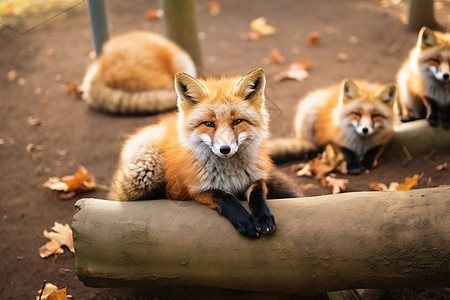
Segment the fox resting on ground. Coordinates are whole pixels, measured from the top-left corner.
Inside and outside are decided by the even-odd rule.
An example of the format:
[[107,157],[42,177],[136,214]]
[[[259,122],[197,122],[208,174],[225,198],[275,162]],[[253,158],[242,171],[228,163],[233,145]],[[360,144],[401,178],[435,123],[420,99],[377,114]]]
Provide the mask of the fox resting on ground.
[[295,153],[316,151],[328,144],[332,144],[336,148],[343,153],[347,164],[349,174],[356,174],[366,170],[371,170],[386,145],[392,137],[395,118],[394,107],[396,95],[396,84],[389,84],[385,86],[364,81],[358,81],[354,82],[348,79],[344,79],[341,84],[312,92],[300,101],[295,119],[294,129],[296,133],[296,138],[276,140],[272,140],[269,146],[271,155],[279,160],[284,156],[296,154]]
[[397,79],[399,90],[399,107],[403,121],[408,121],[426,118],[428,122],[431,126],[437,126],[440,122],[443,128],[450,129],[450,33],[443,33],[434,31],[424,26],[419,33],[416,45],[411,51],[408,58],[398,72]]
[[88,69],[81,86],[83,93],[83,98],[91,108],[115,114],[147,114],[156,113],[176,108],[177,96],[174,89],[173,81],[174,75],[178,72],[185,72],[196,77],[195,66],[189,55],[177,45],[164,37],[155,33],[147,32],[131,32],[111,39],[103,46],[101,55]]
[[[125,201],[163,197],[176,200],[194,200],[210,207],[229,219],[238,232],[254,239],[262,233],[268,233],[275,230],[276,222],[266,203],[266,197],[295,197],[296,193],[287,176],[274,172],[272,163],[268,155],[265,145],[268,134],[269,116],[265,106],[264,88],[266,83],[264,73],[261,69],[256,69],[242,78],[234,77],[215,79],[198,80],[184,73],[177,73],[175,77],[175,88],[178,95],[178,113],[162,118],[160,123],[143,128],[125,142],[120,156],[119,165],[114,175],[110,199],[118,201]],[[251,214],[242,206],[238,199],[248,199]]]

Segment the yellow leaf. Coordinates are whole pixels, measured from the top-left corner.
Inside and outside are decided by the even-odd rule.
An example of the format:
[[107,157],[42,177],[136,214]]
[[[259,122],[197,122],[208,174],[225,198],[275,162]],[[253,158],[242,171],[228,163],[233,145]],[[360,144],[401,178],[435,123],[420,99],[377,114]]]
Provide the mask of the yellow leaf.
[[348,179],[342,179],[334,178],[330,176],[328,176],[326,177],[321,179],[321,182],[323,186],[331,188],[332,192],[332,194],[336,194],[342,192],[340,191],[345,191],[348,183],[349,182]]
[[406,177],[405,181],[397,187],[397,190],[404,190],[402,191],[410,190],[416,186],[417,186],[419,178],[420,178],[418,174],[416,174],[412,177]]
[[266,19],[264,17],[260,17],[251,21],[250,26],[251,29],[255,32],[263,36],[267,36],[275,34],[276,31],[274,27],[266,23]]

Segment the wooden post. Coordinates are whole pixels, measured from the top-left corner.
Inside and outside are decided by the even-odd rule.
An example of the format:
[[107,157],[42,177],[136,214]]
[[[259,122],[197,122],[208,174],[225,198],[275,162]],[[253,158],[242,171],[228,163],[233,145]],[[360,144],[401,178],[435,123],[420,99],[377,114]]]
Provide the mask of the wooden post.
[[106,11],[104,0],[89,0],[89,10],[91,25],[93,36],[94,44],[97,57],[99,57],[101,53],[102,45],[109,39]]
[[166,200],[122,202],[93,199],[83,199],[76,202],[77,211],[72,222],[76,260],[76,271],[79,278],[85,285],[95,287],[142,286],[200,286],[264,292],[280,292],[310,295],[330,291],[361,288],[387,288],[433,286],[447,286],[450,281],[450,187],[390,192],[358,192],[307,198],[272,200],[267,203],[278,220],[277,232],[253,241],[239,235],[227,219],[203,205],[189,201],[181,202]]
[[434,0],[410,0],[409,7],[409,12],[408,27],[413,30],[417,31],[423,26],[427,26],[431,28],[437,28],[437,23],[434,17]]
[[197,21],[195,8],[196,0],[161,0],[160,2],[164,13],[163,23],[164,27],[164,34],[190,54],[197,67],[203,67],[202,59],[198,37]]

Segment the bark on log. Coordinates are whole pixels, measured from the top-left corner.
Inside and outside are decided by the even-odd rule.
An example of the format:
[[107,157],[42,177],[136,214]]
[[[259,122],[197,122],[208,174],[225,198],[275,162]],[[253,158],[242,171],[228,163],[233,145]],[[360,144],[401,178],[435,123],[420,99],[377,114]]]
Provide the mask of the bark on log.
[[450,187],[399,192],[358,192],[307,198],[272,200],[268,203],[278,222],[278,229],[273,235],[265,236],[257,240],[250,240],[240,236],[226,219],[203,205],[191,202],[177,202],[166,200],[127,202],[116,202],[94,199],[83,199],[76,202],[77,211],[72,222],[75,246],[77,275],[85,285],[95,287],[142,286],[201,286],[265,292],[285,292],[309,295],[330,291],[357,288],[390,288],[420,286],[449,286],[450,279]]
[[431,127],[426,120],[419,120],[411,122],[403,123],[396,126],[394,135],[387,147],[384,155],[393,157],[404,154],[405,149],[412,155],[421,155],[426,154],[433,150],[433,149],[446,151],[450,153],[450,130],[444,130],[441,126],[435,127]]

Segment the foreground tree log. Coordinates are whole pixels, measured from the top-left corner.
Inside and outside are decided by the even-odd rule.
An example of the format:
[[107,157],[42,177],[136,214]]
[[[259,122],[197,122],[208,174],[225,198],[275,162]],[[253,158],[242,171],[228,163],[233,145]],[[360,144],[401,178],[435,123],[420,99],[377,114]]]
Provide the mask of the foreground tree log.
[[167,200],[120,202],[92,199],[80,199],[76,205],[78,210],[73,219],[73,227],[77,275],[85,285],[95,287],[174,285],[183,286],[202,286],[266,292],[290,292],[308,295],[329,291],[356,288],[390,288],[414,286],[448,286],[450,279],[450,187],[400,192],[358,192],[307,198],[276,200],[269,201],[269,205],[278,222],[278,229],[273,235],[265,236],[257,240],[250,240],[240,236],[227,220],[205,206],[191,202],[176,202]]

